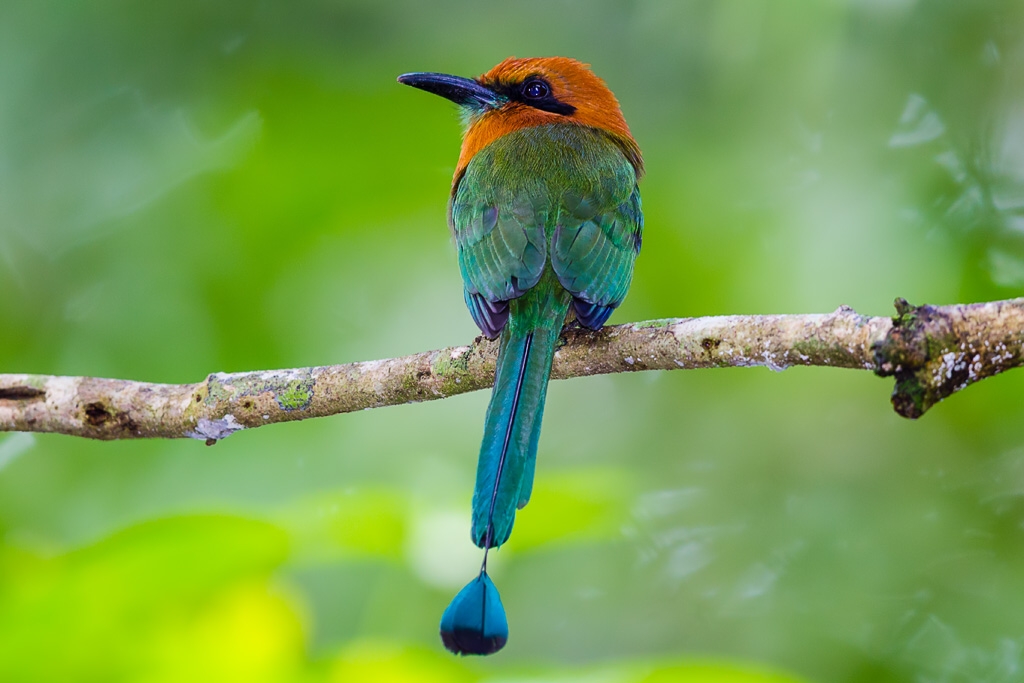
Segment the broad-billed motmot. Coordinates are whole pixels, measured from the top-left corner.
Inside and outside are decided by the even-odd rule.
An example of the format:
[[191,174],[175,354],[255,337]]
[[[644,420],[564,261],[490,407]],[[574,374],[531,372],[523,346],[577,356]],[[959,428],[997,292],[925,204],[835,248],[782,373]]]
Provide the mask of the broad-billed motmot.
[[504,647],[509,630],[498,592],[486,572],[487,549],[501,546],[510,536],[517,509],[524,507],[530,498],[547,384],[561,329],[573,315],[581,326],[597,331],[626,296],[641,243],[643,220],[637,182],[644,171],[641,155],[611,90],[584,64],[566,57],[507,59],[476,80],[435,73],[412,73],[399,76],[399,82],[445,97],[461,107],[466,128],[449,199],[449,222],[455,237],[466,305],[486,338],[501,338],[494,386],[487,412],[473,498],[472,540],[485,551],[480,574],[456,595],[441,619],[443,645],[456,654],[490,654]]

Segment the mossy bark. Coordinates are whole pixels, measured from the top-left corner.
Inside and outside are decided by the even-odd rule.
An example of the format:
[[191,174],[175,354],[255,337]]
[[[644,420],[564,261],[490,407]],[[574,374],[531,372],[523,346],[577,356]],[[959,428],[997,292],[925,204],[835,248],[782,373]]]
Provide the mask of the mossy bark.
[[[631,371],[750,366],[763,366],[778,370],[797,365],[867,369],[896,380],[892,401],[898,414],[915,419],[951,393],[1024,362],[1024,299],[954,306],[912,306],[899,299],[896,318],[863,316],[844,306],[830,314],[714,317],[658,320],[611,326],[594,333],[571,325],[563,332],[552,370],[552,379]],[[228,374],[216,372],[197,384],[171,385],[99,378],[34,375],[0,375],[0,431],[54,432],[97,439],[192,437],[211,444],[241,429],[378,407],[438,399],[492,386],[497,344],[481,337],[469,345],[416,354],[406,357],[333,366]]]
[[879,376],[894,376],[896,381],[891,403],[898,414],[911,419],[918,418],[938,402],[974,383],[1021,365],[1024,340],[1024,299],[945,307],[909,305],[904,299],[897,299],[892,331],[875,345],[875,362]]

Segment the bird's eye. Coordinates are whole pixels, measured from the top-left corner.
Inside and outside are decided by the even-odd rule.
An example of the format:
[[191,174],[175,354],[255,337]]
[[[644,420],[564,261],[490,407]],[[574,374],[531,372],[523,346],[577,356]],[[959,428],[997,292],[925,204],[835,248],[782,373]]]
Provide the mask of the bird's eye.
[[529,99],[541,99],[545,97],[549,94],[549,88],[546,83],[540,80],[530,80],[525,83],[522,89],[523,96]]

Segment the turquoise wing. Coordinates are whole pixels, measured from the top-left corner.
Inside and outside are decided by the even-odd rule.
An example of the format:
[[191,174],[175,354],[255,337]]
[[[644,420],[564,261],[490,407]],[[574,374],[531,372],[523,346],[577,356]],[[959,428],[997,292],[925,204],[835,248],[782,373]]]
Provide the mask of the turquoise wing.
[[456,190],[451,207],[451,223],[457,245],[459,264],[465,287],[466,303],[475,321],[485,335],[491,338],[497,337],[508,318],[508,301],[519,297],[539,281],[547,258],[543,221],[528,195],[513,196],[507,184],[502,183],[490,172],[490,165],[471,163]]
[[587,328],[599,329],[625,297],[631,282],[634,262],[641,246],[643,226],[641,200],[632,167],[624,160],[620,171],[605,176],[598,187],[585,194],[569,191],[564,196],[552,242],[551,262],[560,282],[574,297],[573,304],[579,322]]

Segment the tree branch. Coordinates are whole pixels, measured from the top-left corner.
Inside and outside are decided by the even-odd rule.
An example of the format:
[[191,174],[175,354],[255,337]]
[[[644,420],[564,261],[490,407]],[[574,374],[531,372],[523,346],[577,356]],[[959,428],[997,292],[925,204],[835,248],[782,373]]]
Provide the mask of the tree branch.
[[[796,365],[825,366],[871,370],[881,376],[895,376],[894,409],[906,418],[918,418],[934,404],[973,383],[1024,363],[1024,302],[1024,298],[979,304],[915,307],[898,298],[896,318],[862,316],[845,306],[829,314],[713,317],[659,320],[611,326],[595,333],[572,326],[563,332],[564,345],[557,351],[551,376],[556,379],[620,372],[761,365],[777,370]],[[384,360],[323,367],[211,375],[197,384],[173,385],[83,377],[0,374],[0,431],[51,432],[104,440],[153,437],[205,439],[209,445],[241,429],[384,406],[438,399],[492,386],[497,343],[478,337],[473,344]]]

